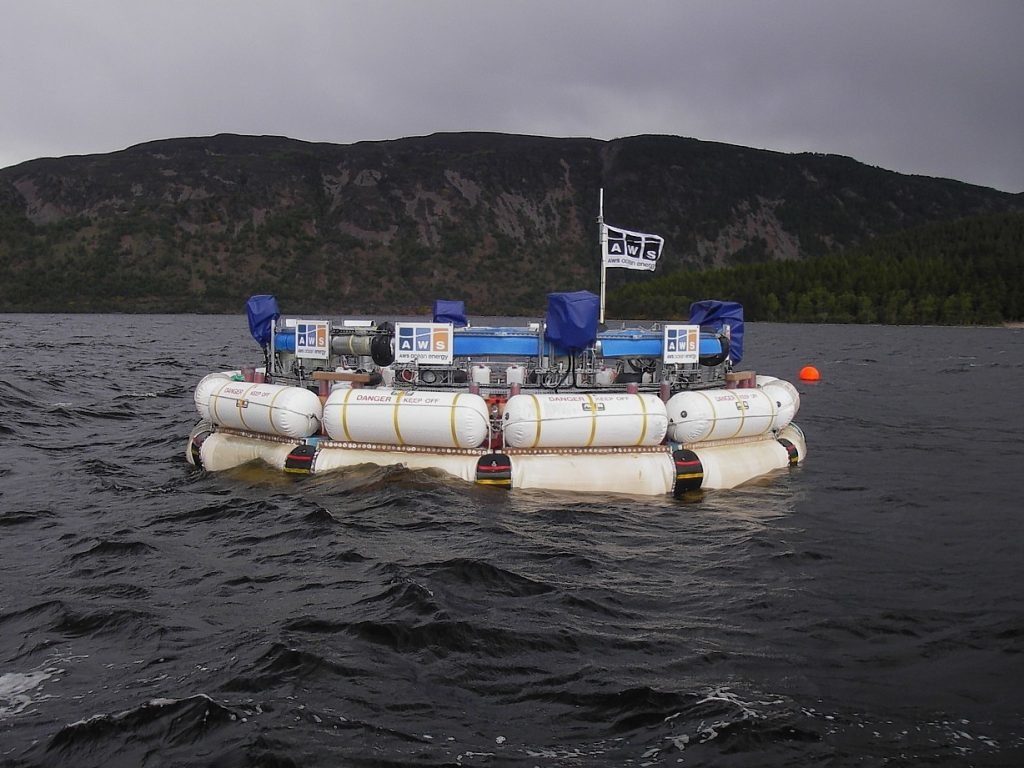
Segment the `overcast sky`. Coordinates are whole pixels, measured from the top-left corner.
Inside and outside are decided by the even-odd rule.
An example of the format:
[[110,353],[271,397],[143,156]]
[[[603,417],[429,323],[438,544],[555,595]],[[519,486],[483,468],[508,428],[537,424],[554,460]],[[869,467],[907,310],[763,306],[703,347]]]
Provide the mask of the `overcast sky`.
[[147,140],[228,132],[283,135],[304,140],[347,143],[453,131],[485,131],[608,139],[646,133],[669,134],[775,150],[838,153],[890,170],[958,179],[1015,193],[1024,189],[1024,0],[500,0],[0,0],[0,168],[37,157],[111,152]]

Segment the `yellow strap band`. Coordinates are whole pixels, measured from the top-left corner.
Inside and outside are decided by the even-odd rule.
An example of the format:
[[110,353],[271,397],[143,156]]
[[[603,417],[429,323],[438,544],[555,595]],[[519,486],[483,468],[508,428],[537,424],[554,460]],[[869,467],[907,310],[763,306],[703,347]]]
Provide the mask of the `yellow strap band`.
[[348,400],[354,390],[350,388],[347,389],[341,404],[340,415],[342,431],[347,441],[353,442],[347,423],[347,410]]
[[536,412],[536,427],[535,440],[531,448],[536,448],[540,445],[542,420],[541,407],[538,398],[532,392],[529,396],[533,399]]
[[230,378],[220,384],[216,391],[211,393],[209,402],[210,402],[211,421],[216,425],[219,421],[217,411],[217,404],[220,393],[225,386],[230,383],[234,383]]
[[597,409],[596,404],[592,395],[586,392],[586,396],[589,401],[591,410],[591,430],[589,438],[585,447],[591,447],[596,436],[597,418]]
[[393,424],[398,446],[399,445],[406,445],[401,435],[399,427],[399,405],[403,396],[404,396],[405,392],[400,390],[398,392],[394,407]]
[[[239,419],[245,429],[251,429],[244,419],[243,411],[246,409],[242,405],[242,403],[246,402],[246,395],[257,385],[252,383],[235,402]],[[271,414],[270,425],[273,430],[272,418]]]
[[744,425],[746,414],[746,403],[739,395],[739,389],[735,390],[725,390],[732,394],[736,401],[738,410],[740,415],[739,421],[736,432],[730,437],[735,437],[741,434]]
[[453,447],[460,447],[459,444],[456,428],[456,404],[462,393],[457,393],[451,402],[450,411],[450,427],[453,443]]
[[[269,410],[268,414],[268,418],[272,432],[274,428],[273,421],[274,407],[274,403],[278,397],[286,390],[284,389],[279,389],[274,395],[268,406]],[[251,391],[251,388],[246,392]]]
[[711,424],[712,424],[710,432],[713,433],[717,428],[717,422],[718,420],[716,414],[715,403],[703,391],[697,390],[696,393],[706,400],[709,406],[711,415]]
[[646,410],[646,405],[643,396],[639,394],[636,394],[639,400],[643,418],[642,421],[642,427],[639,438],[636,444],[638,446],[642,445],[648,428],[648,414]]

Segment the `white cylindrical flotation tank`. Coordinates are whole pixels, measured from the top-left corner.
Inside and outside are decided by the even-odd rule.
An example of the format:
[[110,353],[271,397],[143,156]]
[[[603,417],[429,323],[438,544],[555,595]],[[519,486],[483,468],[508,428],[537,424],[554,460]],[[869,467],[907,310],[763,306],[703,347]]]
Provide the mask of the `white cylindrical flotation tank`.
[[669,420],[668,435],[671,440],[683,443],[693,443],[705,441],[758,436],[784,427],[792,420],[796,409],[789,392],[784,386],[773,384],[767,389],[716,389],[685,391],[672,396],[666,405]]
[[443,471],[467,482],[473,482],[476,477],[477,455],[448,454],[421,452],[404,452],[397,449],[386,451],[355,448],[345,448],[323,447],[317,454],[315,469],[318,474],[365,464],[375,464],[381,466],[393,466],[400,465],[410,469],[431,469]]
[[[806,443],[802,430],[793,423],[780,430],[777,438],[769,435],[736,443],[722,443],[694,446],[693,452],[701,464],[702,477],[700,487],[706,489],[730,489],[769,473],[793,465],[795,461],[803,461],[806,455]],[[783,440],[792,446],[794,454],[790,454],[783,444]]]
[[[275,441],[270,440],[265,437],[245,436],[231,433],[215,432],[204,439],[199,449],[199,466],[208,471],[216,472],[233,468],[256,460],[260,460],[276,470],[284,470],[288,454],[296,447],[296,443]],[[196,463],[190,456],[191,463]]]
[[776,400],[776,404],[787,424],[793,420],[800,407],[800,396],[798,391],[792,383],[776,377],[757,375],[756,380],[757,386]]
[[505,405],[503,430],[506,444],[518,448],[649,446],[661,443],[665,436],[668,420],[664,404],[657,395],[620,393],[612,394],[530,394],[512,396]]
[[224,383],[231,380],[233,376],[241,376],[240,370],[209,373],[203,377],[197,385],[194,394],[194,402],[201,417],[205,420],[210,420],[209,405],[210,395]]
[[319,430],[322,413],[322,406],[316,394],[304,388],[261,383],[240,382],[225,378],[213,380],[208,376],[201,381],[195,393],[196,404],[200,414],[216,425],[287,437],[300,438],[310,436]]
[[656,495],[670,493],[673,487],[674,477],[672,457],[668,452],[655,453],[568,455],[539,454],[535,455],[516,455],[511,457],[513,488],[522,489],[532,488],[576,492]]
[[488,437],[489,417],[486,402],[481,396],[471,393],[362,389],[350,389],[333,392],[324,406],[324,422],[327,433],[336,441],[436,447],[469,448],[479,446]]

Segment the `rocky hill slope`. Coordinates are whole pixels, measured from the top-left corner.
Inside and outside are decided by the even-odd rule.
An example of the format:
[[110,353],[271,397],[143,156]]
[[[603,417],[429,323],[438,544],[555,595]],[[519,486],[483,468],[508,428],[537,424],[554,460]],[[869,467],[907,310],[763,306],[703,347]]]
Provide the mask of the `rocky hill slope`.
[[[286,310],[344,313],[422,311],[436,298],[464,298],[471,314],[537,313],[547,292],[598,288],[600,274],[596,220],[599,190],[605,188],[605,220],[610,224],[660,234],[667,240],[659,273],[763,261],[810,258],[866,242],[877,235],[966,216],[1024,209],[1023,197],[954,181],[901,175],[838,156],[780,153],[667,136],[641,136],[610,141],[464,133],[342,145],[306,143],[285,138],[227,135],[154,141],[111,154],[36,160],[0,170],[0,310],[237,311],[251,293],[275,293]],[[610,289],[643,277],[640,273],[609,269]]]

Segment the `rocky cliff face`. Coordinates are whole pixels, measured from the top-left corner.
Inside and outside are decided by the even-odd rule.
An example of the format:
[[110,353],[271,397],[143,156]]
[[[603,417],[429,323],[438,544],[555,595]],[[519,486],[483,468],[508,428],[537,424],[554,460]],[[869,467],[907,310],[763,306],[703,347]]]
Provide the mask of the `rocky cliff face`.
[[[250,293],[276,293],[289,308],[337,312],[422,311],[435,298],[463,298],[472,314],[537,312],[549,291],[598,288],[599,268],[596,219],[599,190],[605,188],[605,220],[611,224],[660,234],[667,240],[660,272],[778,259],[807,258],[923,223],[1021,207],[1021,197],[947,180],[904,176],[835,156],[782,154],[674,137],[642,136],[607,142],[490,134],[442,134],[425,137],[350,145],[312,144],[276,137],[221,136],[152,142],[107,155],[35,160],[0,171],[0,309],[237,310]],[[610,288],[638,278],[624,270],[609,270]]]

